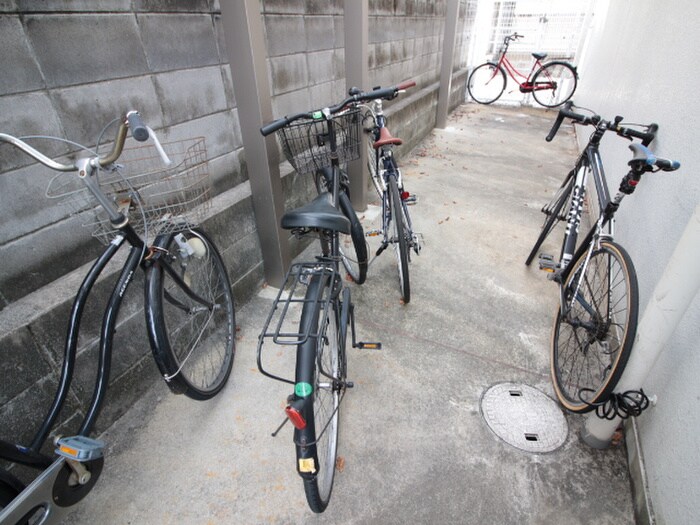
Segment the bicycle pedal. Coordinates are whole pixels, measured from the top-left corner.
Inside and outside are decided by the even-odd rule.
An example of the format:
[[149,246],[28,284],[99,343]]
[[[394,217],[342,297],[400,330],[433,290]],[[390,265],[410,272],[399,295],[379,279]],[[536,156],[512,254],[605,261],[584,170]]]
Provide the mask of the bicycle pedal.
[[557,269],[557,264],[552,255],[548,254],[539,254],[539,269],[550,273],[554,273]]
[[90,461],[102,457],[105,445],[105,442],[84,436],[73,436],[71,437],[61,438],[57,440],[56,444],[58,448],[55,451],[58,455],[80,462]]
[[354,382],[350,381],[346,381],[345,383],[345,387],[348,388],[354,388]]
[[360,342],[356,343],[355,348],[362,349],[381,350],[382,348],[382,343],[380,342]]
[[365,232],[365,236],[368,237],[378,236],[382,234],[382,230],[376,229],[374,230],[369,230]]
[[417,204],[418,200],[417,196],[414,194],[412,194],[402,200],[407,204],[405,205],[412,205],[410,206]]

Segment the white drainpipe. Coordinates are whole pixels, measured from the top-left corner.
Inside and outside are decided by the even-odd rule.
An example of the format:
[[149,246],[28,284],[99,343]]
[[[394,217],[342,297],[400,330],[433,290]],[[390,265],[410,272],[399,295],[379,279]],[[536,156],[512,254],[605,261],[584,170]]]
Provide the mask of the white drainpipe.
[[[624,392],[630,390],[638,390],[644,384],[656,361],[700,288],[700,209],[698,204],[659,281],[641,319],[630,359],[616,388],[615,392]],[[609,445],[620,421],[619,416],[611,420],[599,419],[593,411],[587,416],[581,438],[585,443],[594,448],[604,448]]]

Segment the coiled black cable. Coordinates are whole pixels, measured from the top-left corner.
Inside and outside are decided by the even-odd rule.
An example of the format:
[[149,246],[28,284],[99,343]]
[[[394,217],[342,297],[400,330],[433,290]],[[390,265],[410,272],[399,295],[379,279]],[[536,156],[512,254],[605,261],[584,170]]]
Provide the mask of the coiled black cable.
[[579,396],[582,402],[590,407],[594,407],[597,417],[608,420],[612,420],[618,417],[624,420],[632,416],[635,417],[639,416],[650,404],[649,399],[642,389],[638,390],[631,390],[621,393],[612,392],[604,401],[600,401],[593,403],[586,402],[583,398],[584,393],[594,393],[594,390],[585,388],[579,391]]

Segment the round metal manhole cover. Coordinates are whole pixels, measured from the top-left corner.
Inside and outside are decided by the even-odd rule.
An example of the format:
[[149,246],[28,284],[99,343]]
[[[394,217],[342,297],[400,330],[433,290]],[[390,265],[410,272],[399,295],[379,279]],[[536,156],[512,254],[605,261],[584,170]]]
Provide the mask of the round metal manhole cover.
[[540,453],[553,451],[563,445],[568,435],[568,426],[565,418],[557,403],[540,391],[528,385],[513,383],[501,383],[491,387],[484,392],[481,401],[481,409],[483,417],[490,428],[496,435],[509,444],[524,451]]

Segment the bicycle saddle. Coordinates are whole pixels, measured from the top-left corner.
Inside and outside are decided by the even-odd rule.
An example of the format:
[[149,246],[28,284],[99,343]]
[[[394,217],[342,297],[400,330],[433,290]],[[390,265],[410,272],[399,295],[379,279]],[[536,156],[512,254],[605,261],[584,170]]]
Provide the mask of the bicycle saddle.
[[374,149],[381,147],[388,144],[398,145],[402,145],[402,139],[393,137],[387,128],[384,127],[380,129],[380,137],[373,145]]
[[539,60],[541,60],[547,57],[547,53],[532,53],[532,56]]
[[306,228],[337,231],[346,234],[350,234],[351,228],[349,219],[340,211],[333,206],[330,201],[330,193],[324,192],[317,197],[310,203],[301,207],[290,211],[284,214],[281,219],[281,224],[282,228],[287,229]]

